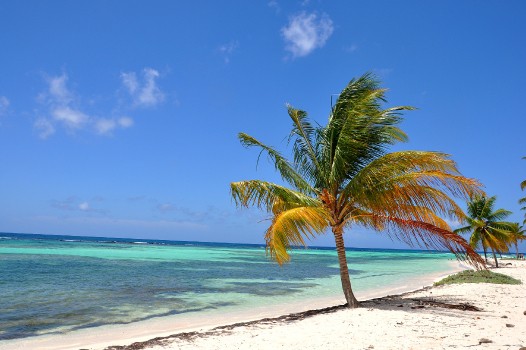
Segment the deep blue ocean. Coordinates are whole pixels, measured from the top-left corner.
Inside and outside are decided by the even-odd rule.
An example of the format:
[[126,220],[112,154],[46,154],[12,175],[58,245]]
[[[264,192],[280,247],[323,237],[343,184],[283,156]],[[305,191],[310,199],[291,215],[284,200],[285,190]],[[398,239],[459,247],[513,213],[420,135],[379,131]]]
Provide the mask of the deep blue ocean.
[[[341,295],[337,256],[333,248],[321,248],[297,249],[293,251],[291,262],[281,267],[269,259],[262,245],[188,242],[157,240],[0,233],[0,340],[20,338],[44,334],[64,332],[109,324],[124,324],[161,316],[207,312],[221,310],[240,310],[263,305],[270,307],[295,301]],[[450,269],[451,254],[408,250],[347,249],[348,260],[353,288],[357,292],[384,288],[402,283],[407,279]]]

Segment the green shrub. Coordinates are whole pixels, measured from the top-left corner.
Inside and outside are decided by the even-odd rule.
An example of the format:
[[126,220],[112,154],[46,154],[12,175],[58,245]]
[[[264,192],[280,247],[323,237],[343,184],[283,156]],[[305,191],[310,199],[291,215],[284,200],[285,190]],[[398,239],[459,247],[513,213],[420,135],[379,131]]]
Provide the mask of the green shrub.
[[500,273],[495,273],[491,271],[487,270],[475,271],[471,270],[467,270],[447,277],[439,281],[434,284],[435,286],[449,284],[472,283],[483,283],[506,284],[521,284],[521,281]]

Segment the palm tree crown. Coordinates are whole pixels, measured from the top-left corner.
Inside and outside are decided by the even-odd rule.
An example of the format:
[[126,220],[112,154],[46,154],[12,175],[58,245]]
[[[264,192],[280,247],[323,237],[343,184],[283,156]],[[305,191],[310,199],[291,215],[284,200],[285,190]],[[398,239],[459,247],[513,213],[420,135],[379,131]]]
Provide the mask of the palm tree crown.
[[486,251],[489,247],[493,254],[496,266],[498,267],[498,263],[496,257],[495,252],[508,252],[508,243],[511,243],[511,231],[513,227],[513,222],[502,221],[512,213],[510,211],[503,209],[494,210],[494,205],[496,200],[496,196],[488,198],[484,196],[475,196],[468,202],[467,209],[467,216],[462,220],[468,224],[456,230],[455,233],[464,233],[471,232],[469,243],[474,248],[482,246],[487,261]]
[[510,242],[515,245],[516,251],[516,256],[517,260],[519,258],[518,243],[518,242],[522,240],[526,240],[526,228],[525,228],[518,223],[514,223],[511,227],[510,234],[511,232]]
[[289,260],[289,247],[306,244],[306,240],[331,229],[335,239],[344,293],[350,308],[358,305],[351,288],[343,239],[343,230],[358,226],[380,230],[393,237],[408,243],[427,247],[446,248],[459,256],[477,264],[483,262],[462,237],[453,233],[441,215],[457,219],[464,214],[449,195],[468,197],[481,192],[477,181],[462,176],[448,155],[436,152],[410,151],[386,153],[389,146],[407,139],[406,134],[397,126],[402,120],[401,111],[414,109],[404,106],[382,109],[386,90],[379,87],[379,82],[369,73],[357,79],[353,79],[341,93],[331,111],[327,126],[315,126],[308,121],[307,112],[288,106],[288,114],[292,121],[292,128],[288,140],[292,147],[293,159],[289,161],[273,148],[244,133],[239,134],[240,142],[247,147],[257,147],[268,156],[283,179],[290,187],[258,180],[239,181],[231,184],[231,193],[237,205],[244,206],[256,206],[271,214],[271,223],[265,234],[268,253],[281,264]]

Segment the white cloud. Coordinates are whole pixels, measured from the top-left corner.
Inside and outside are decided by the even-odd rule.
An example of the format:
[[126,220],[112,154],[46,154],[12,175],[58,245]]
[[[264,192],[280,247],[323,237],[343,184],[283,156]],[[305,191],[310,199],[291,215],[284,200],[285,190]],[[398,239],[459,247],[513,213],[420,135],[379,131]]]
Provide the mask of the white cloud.
[[233,53],[239,46],[239,42],[237,41],[231,41],[228,43],[220,46],[219,49],[220,53],[223,55],[225,64],[230,62],[230,58]]
[[0,96],[0,116],[1,116],[7,113],[7,110],[10,104],[10,101],[4,96]]
[[[134,123],[132,118],[125,116],[118,117],[114,116],[106,117],[99,117],[84,111],[82,104],[82,99],[68,88],[67,84],[68,80],[68,76],[64,73],[59,76],[53,76],[46,79],[48,85],[46,90],[38,95],[39,102],[44,105],[47,109],[46,113],[49,117],[41,117],[36,120],[33,126],[38,132],[40,138],[46,139],[55,133],[57,128],[62,127],[71,132],[79,130],[87,129],[91,130],[100,135],[109,135],[117,128],[130,128]],[[134,77],[130,75],[122,79],[124,83],[130,91],[137,88],[136,78],[134,86]],[[151,88],[151,84],[146,83],[146,94]],[[144,98],[148,99],[148,95]]]
[[82,112],[78,110],[73,109],[67,106],[59,107],[52,109],[51,114],[54,120],[63,123],[67,128],[72,129],[80,129],[89,121],[90,117]]
[[115,118],[111,119],[107,118],[101,118],[94,121],[94,126],[97,133],[101,135],[105,135],[110,134],[117,128],[127,128],[132,127],[134,123],[133,119],[126,117],[122,117],[120,118]]
[[126,128],[130,127],[134,125],[134,120],[129,117],[122,117],[118,119],[117,120],[118,125],[124,128]]
[[173,211],[177,210],[177,209],[173,204],[169,203],[161,203],[163,204],[158,204],[156,208],[162,213],[172,212]]
[[135,72],[131,72],[129,73],[122,73],[121,75],[121,79],[123,84],[131,95],[135,94],[139,86],[136,74]]
[[82,211],[89,211],[90,209],[89,203],[87,202],[83,202],[79,204],[78,208]]
[[103,119],[98,119],[95,123],[95,128],[98,134],[106,134],[110,133],[117,127],[117,123],[112,119],[107,119],[101,118]]
[[349,53],[352,53],[358,50],[358,46],[354,44],[353,44],[349,46],[344,48],[345,51]]
[[46,139],[50,136],[55,133],[55,129],[53,125],[48,119],[44,118],[40,118],[36,120],[34,124],[34,128],[37,129],[40,138],[42,139]]
[[70,132],[82,129],[91,122],[91,117],[76,107],[80,99],[71,91],[67,87],[68,76],[64,73],[62,75],[49,77],[46,79],[48,84],[47,90],[39,95],[38,98],[41,103],[47,106],[48,110],[47,113],[49,117],[45,118],[41,117],[36,120],[33,127],[38,130],[40,138],[45,139],[55,133],[57,127],[61,126],[65,128]]
[[288,25],[282,28],[281,32],[286,44],[286,50],[290,52],[293,58],[305,56],[309,54],[316,49],[323,47],[328,39],[332,34],[334,29],[332,20],[325,14],[319,16],[315,13],[306,14],[306,12],[302,12],[291,17],[290,17]]
[[[71,196],[63,200],[54,200],[51,202],[51,206],[62,211],[77,212],[81,212],[101,214],[107,214],[107,211],[100,209],[93,208],[89,203],[89,202],[85,200],[81,201],[77,196]],[[102,197],[94,197],[90,201],[101,202],[102,201]]]
[[157,70],[150,68],[145,68],[142,73],[142,83],[138,80],[136,72],[121,73],[121,79],[122,83],[132,98],[134,106],[141,107],[153,107],[163,102],[165,97],[165,95],[157,85],[157,79],[161,76]]
[[280,13],[281,11],[281,9],[278,2],[275,0],[271,0],[267,2],[268,7],[269,7],[274,9],[276,13]]
[[49,87],[48,91],[51,98],[60,104],[67,105],[72,101],[72,93],[67,89],[66,83],[68,79],[67,75],[64,73],[60,76],[48,78]]

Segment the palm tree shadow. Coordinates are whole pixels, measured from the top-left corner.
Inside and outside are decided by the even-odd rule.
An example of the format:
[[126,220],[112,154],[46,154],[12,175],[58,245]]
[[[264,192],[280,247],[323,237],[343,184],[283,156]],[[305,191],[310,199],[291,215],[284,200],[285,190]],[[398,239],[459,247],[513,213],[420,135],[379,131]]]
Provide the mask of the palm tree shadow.
[[[392,311],[401,310],[411,312],[427,312],[431,311],[443,315],[458,316],[460,312],[468,311],[469,312],[480,312],[485,311],[475,305],[469,303],[455,295],[447,295],[420,297],[411,297],[414,292],[404,294],[387,296],[379,298],[372,299],[362,302],[361,306],[365,308]],[[420,291],[427,290],[425,288]]]

